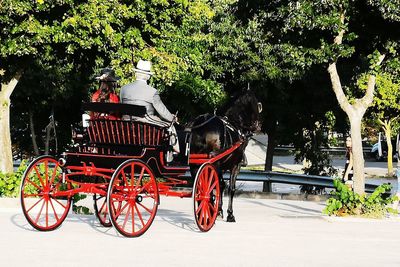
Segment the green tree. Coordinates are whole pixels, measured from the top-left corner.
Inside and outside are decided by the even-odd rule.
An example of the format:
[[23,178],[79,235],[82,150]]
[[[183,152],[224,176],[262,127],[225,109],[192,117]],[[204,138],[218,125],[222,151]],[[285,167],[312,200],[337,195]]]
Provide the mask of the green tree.
[[[385,134],[388,148],[387,160],[388,164],[388,175],[393,175],[393,161],[392,163],[393,148],[391,140],[393,136],[393,134],[398,128],[400,112],[400,85],[392,75],[388,73],[382,73],[377,75],[376,84],[376,92],[372,106],[368,113],[371,120],[379,125]],[[359,88],[366,89],[365,77],[361,77],[359,80]]]
[[[269,4],[259,1],[219,1],[220,5],[216,12],[216,19],[211,29],[218,43],[214,45],[213,55],[217,64],[214,69],[215,77],[224,84],[226,88],[244,88],[248,86],[257,92],[257,95],[264,105],[263,116],[263,130],[268,133],[268,144],[265,169],[270,171],[272,167],[273,154],[276,141],[282,144],[294,144],[296,148],[296,154],[299,160],[305,158],[313,164],[306,171],[315,174],[324,174],[323,169],[329,168],[329,160],[326,153],[321,151],[320,146],[326,144],[327,139],[322,132],[325,126],[319,127],[318,138],[310,138],[307,142],[303,132],[303,128],[312,133],[316,130],[315,125],[326,122],[325,113],[330,110],[337,110],[329,84],[323,83],[329,80],[326,74],[321,69],[321,64],[310,69],[312,61],[296,51],[288,45],[280,46],[277,39],[282,35],[281,26],[276,23],[265,23],[263,16],[268,10],[272,12],[278,5],[273,1]],[[291,51],[295,53],[294,58],[286,55]],[[329,101],[318,101],[323,98]]]
[[[53,72],[55,67],[61,68],[61,74],[45,90],[56,94],[39,103],[48,111],[51,101],[58,99],[60,104],[64,99],[59,97],[59,90],[78,90],[78,85],[65,85],[59,88],[60,83],[68,77],[83,82],[80,88],[86,88],[90,85],[87,77],[93,77],[93,73],[101,67],[110,66],[116,69],[117,75],[122,76],[121,85],[134,79],[133,72],[134,65],[140,58],[152,60],[156,74],[152,82],[163,91],[173,90],[177,80],[190,80],[202,85],[200,88],[190,87],[199,99],[209,91],[211,96],[205,100],[216,103],[225,96],[221,86],[207,78],[206,69],[208,44],[213,41],[207,31],[207,23],[213,19],[214,11],[207,0],[180,1],[137,1],[129,2],[113,0],[67,1],[29,1],[3,0],[0,9],[0,41],[0,62],[2,90],[1,89],[0,131],[5,134],[1,135],[0,171],[12,171],[11,144],[9,134],[9,117],[10,97],[21,76],[27,81],[19,87],[27,94],[31,89],[28,82],[32,80],[33,67],[38,72]],[[44,87],[39,84],[32,95],[37,95]],[[22,102],[23,92],[15,98]],[[45,79],[46,75],[35,78]],[[189,88],[183,84],[180,88]],[[84,92],[80,97],[84,98]]]
[[[243,5],[247,4],[253,8],[248,8],[248,13],[253,15],[253,24],[263,32],[265,47],[270,47],[268,55],[281,58],[278,62],[279,69],[295,74],[300,73],[315,64],[325,64],[329,74],[333,91],[339,104],[349,119],[353,143],[354,163],[354,190],[359,193],[364,192],[364,161],[362,151],[361,122],[367,108],[372,104],[377,72],[383,63],[396,56],[398,52],[399,31],[395,30],[399,22],[400,7],[393,1],[315,1],[303,0],[294,2],[290,1],[271,1],[266,3],[259,1],[240,1]],[[357,89],[356,78],[363,73],[368,75],[367,90],[362,93]],[[342,86],[343,81],[346,86]]]

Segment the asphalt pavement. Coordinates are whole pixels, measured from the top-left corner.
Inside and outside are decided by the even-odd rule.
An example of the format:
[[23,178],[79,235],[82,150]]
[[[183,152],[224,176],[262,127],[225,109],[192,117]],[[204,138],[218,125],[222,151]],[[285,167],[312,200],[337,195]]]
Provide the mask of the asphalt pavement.
[[193,219],[193,204],[190,198],[163,197],[155,220],[149,229],[143,236],[133,239],[120,236],[115,229],[102,227],[97,221],[94,215],[69,215],[59,229],[49,232],[40,232],[32,228],[26,221],[17,204],[5,203],[0,198],[0,249],[2,266],[183,266],[400,266],[399,242],[400,238],[400,220],[398,216],[381,220],[341,218],[331,218],[321,214],[325,204],[320,202],[236,198],[234,204],[234,212],[237,222],[232,224],[219,219],[209,232],[203,233],[198,230]]

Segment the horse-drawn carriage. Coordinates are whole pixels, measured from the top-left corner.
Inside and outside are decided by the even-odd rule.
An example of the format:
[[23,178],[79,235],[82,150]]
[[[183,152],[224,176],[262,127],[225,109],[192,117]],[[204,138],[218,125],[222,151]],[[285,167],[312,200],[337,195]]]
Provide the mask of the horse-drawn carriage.
[[[41,156],[32,161],[23,176],[20,198],[23,212],[30,225],[41,231],[51,231],[61,225],[69,212],[73,195],[80,193],[93,194],[95,213],[101,224],[106,227],[114,226],[118,232],[127,237],[136,237],[142,235],[151,225],[155,217],[161,196],[193,197],[195,222],[202,232],[212,229],[222,204],[221,182],[222,178],[221,166],[230,160],[237,151],[241,151],[240,162],[247,142],[244,138],[232,138],[228,146],[216,153],[203,153],[200,149],[195,152],[190,148],[193,133],[186,131],[180,138],[181,151],[179,161],[167,162],[167,156],[171,151],[171,131],[166,127],[148,124],[132,118],[145,117],[145,107],[131,105],[104,103],[87,103],[84,107],[86,111],[94,112],[98,114],[111,114],[120,118],[124,115],[130,119],[109,119],[106,115],[88,119],[86,127],[74,135],[74,144],[58,158],[51,156]],[[190,170],[194,180],[190,181],[182,177]],[[200,127],[211,121],[214,118],[208,118]]]

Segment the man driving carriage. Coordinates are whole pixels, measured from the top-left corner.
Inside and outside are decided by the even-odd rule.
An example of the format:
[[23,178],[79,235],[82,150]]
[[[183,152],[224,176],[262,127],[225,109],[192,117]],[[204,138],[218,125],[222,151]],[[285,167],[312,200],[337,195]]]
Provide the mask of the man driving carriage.
[[[134,118],[134,119],[148,123],[167,127],[173,122],[177,122],[177,118],[169,111],[162,101],[157,90],[148,84],[147,82],[154,73],[151,70],[151,61],[140,60],[139,61],[134,69],[136,77],[136,81],[133,82],[122,87],[120,93],[120,98],[122,103],[143,106],[146,108],[146,116],[143,118]],[[173,150],[177,153],[179,153],[179,144],[177,139],[173,146]],[[175,128],[172,125],[172,131],[175,137],[177,136]],[[159,118],[156,113],[160,116]]]

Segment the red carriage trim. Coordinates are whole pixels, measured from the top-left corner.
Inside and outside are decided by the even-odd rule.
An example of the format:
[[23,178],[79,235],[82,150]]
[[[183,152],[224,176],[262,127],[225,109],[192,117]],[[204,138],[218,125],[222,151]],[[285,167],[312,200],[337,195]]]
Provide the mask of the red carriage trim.
[[216,155],[211,157],[209,154],[190,154],[189,159],[189,163],[192,164],[196,164],[211,163],[211,164],[219,160],[228,155],[229,155],[243,144],[243,142],[238,141],[240,142],[235,143],[232,147]]

